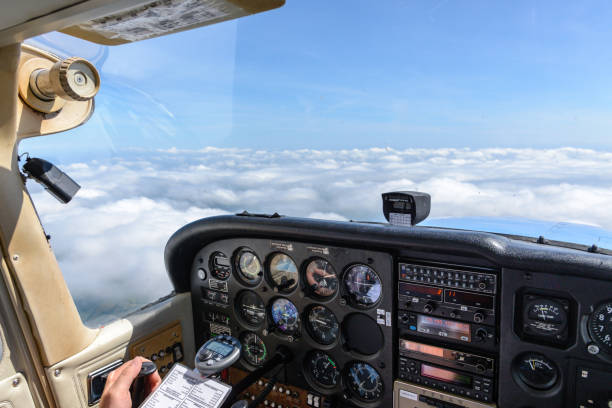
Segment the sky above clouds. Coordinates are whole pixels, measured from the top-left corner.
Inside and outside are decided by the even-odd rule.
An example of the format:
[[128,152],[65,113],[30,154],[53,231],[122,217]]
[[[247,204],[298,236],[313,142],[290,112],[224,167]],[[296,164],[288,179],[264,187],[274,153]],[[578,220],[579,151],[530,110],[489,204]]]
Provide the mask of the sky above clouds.
[[[380,193],[398,189],[414,189],[432,194],[431,225],[501,231],[611,247],[612,170],[612,4],[603,0],[571,2],[521,0],[510,3],[469,0],[310,1],[288,0],[283,8],[234,21],[119,47],[100,47],[53,32],[32,41],[66,56],[78,55],[90,59],[100,69],[102,82],[94,114],[85,125],[65,133],[22,142],[20,151],[55,162],[83,186],[74,201],[63,207],[30,182],[33,197],[81,313],[92,325],[101,322],[100,313],[119,314],[170,291],[163,265],[163,247],[170,234],[187,222],[203,217],[246,210],[328,219],[382,221]],[[585,223],[583,235],[566,232],[562,223]],[[518,219],[540,220],[527,228]],[[100,294],[99,283],[110,289]]]

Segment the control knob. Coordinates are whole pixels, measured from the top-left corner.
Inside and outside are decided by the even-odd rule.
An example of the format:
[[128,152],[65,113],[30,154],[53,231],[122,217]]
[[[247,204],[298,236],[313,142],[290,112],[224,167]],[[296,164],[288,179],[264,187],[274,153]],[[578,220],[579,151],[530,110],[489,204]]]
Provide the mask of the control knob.
[[474,322],[479,323],[483,322],[485,318],[485,317],[482,311],[476,311],[478,312],[474,313],[473,318]]
[[434,311],[435,307],[435,306],[432,302],[428,302],[428,303],[424,305],[423,310],[426,313],[431,313]]
[[486,330],[482,328],[478,328],[475,333],[475,335],[477,339],[478,342],[483,342],[487,339],[488,335],[487,331]]

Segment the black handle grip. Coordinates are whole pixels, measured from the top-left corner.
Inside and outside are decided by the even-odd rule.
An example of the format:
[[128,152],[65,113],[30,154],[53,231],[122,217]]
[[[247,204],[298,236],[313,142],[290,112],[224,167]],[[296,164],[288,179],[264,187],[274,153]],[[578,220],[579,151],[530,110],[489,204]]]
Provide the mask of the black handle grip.
[[138,408],[142,403],[146,397],[146,377],[154,373],[157,369],[156,365],[152,362],[144,361],[142,364],[140,372],[132,384],[131,389],[132,408]]

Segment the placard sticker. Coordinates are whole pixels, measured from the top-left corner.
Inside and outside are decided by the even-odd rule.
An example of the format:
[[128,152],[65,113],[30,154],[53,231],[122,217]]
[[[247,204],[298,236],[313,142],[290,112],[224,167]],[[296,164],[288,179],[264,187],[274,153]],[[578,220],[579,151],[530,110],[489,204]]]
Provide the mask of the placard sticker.
[[316,254],[323,255],[329,255],[330,252],[328,248],[324,247],[306,247],[307,250]]
[[289,243],[275,242],[271,242],[271,248],[282,251],[285,251],[292,252],[294,248],[293,249],[293,244]]
[[399,393],[400,397],[407,398],[411,400],[418,401],[418,395],[412,392],[411,392],[404,390],[399,390]]

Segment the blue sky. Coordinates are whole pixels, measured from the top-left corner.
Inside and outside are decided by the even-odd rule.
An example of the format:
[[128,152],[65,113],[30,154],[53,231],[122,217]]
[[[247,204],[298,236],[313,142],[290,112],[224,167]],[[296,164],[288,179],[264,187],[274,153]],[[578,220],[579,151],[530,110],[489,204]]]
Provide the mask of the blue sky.
[[308,1],[288,0],[284,7],[266,13],[166,37],[110,48],[107,54],[94,47],[68,44],[64,47],[95,58],[101,67],[103,84],[97,100],[97,112],[89,123],[67,135],[41,142],[59,149],[89,150],[93,141],[104,141],[101,152],[106,153],[126,147],[199,148],[203,146],[330,149],[387,146],[397,148],[420,147],[532,147],[543,148],[570,146],[612,150],[612,46],[612,5],[605,1],[566,2],[544,1],[491,2],[487,1]]

